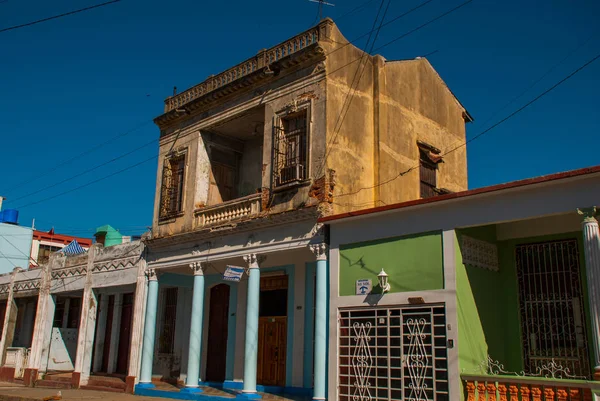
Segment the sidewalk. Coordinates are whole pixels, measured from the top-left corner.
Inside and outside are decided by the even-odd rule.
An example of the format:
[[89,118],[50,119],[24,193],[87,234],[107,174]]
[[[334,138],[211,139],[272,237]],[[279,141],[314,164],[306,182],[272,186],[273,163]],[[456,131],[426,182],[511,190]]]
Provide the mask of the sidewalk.
[[[121,401],[164,401],[164,398],[131,395],[131,394],[85,390],[60,390],[62,396],[61,400],[69,401],[84,400]],[[0,382],[0,401],[41,401],[46,397],[50,397],[57,394],[59,390],[55,389],[39,388],[30,388],[17,384],[13,384],[4,382]]]

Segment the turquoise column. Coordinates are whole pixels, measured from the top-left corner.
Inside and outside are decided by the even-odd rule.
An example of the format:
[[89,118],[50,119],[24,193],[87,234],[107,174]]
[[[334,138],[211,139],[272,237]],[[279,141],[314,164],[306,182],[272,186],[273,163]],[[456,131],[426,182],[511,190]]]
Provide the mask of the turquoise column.
[[313,400],[326,400],[326,362],[327,312],[327,246],[323,244],[316,244],[309,246],[316,256],[316,278],[315,323],[314,356],[314,379]]
[[256,389],[257,371],[258,341],[259,307],[260,287],[260,272],[256,254],[244,255],[244,260],[248,263],[249,273],[247,295],[246,329],[245,334],[245,352],[244,369],[243,398],[261,398]]
[[189,265],[194,273],[194,282],[192,304],[190,330],[187,371],[186,388],[181,390],[185,392],[202,392],[199,388],[201,349],[204,302],[204,289],[205,285],[204,281],[203,268],[200,262],[194,262]]
[[156,273],[154,269],[147,269],[148,287],[145,322],[141,364],[140,385],[147,387],[154,387],[151,383],[152,376],[153,358],[155,339],[156,321],[158,298],[158,283]]

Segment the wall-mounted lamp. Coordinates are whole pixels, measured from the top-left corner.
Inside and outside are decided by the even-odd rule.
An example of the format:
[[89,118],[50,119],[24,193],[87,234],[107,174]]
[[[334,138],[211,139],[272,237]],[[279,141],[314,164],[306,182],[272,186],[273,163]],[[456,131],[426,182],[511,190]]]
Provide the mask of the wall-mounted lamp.
[[378,277],[379,284],[382,290],[382,293],[388,292],[390,289],[390,285],[388,281],[388,274],[382,269],[380,273],[379,273],[377,277]]

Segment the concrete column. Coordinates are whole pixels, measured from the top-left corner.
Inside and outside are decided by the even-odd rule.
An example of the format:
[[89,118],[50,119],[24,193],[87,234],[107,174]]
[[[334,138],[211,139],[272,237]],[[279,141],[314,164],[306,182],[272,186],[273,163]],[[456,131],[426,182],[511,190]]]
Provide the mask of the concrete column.
[[133,393],[135,384],[138,379],[140,371],[140,363],[144,324],[144,316],[146,301],[146,276],[145,278],[146,265],[145,259],[146,251],[141,244],[140,252],[141,256],[138,266],[138,275],[136,285],[134,303],[133,307],[134,309],[131,336],[131,341],[128,371],[128,375],[126,378],[126,392]]
[[153,359],[155,339],[156,329],[156,320],[158,301],[158,282],[155,270],[153,269],[147,269],[148,284],[146,310],[144,336],[142,350],[140,381],[139,385],[148,388],[154,387],[151,382],[152,378]]
[[583,216],[582,227],[587,280],[589,301],[589,308],[590,314],[592,339],[594,350],[593,360],[594,364],[594,378],[600,381],[600,237],[598,221],[596,220],[597,210],[595,206],[584,209],[579,209],[578,213]]
[[18,310],[14,297],[14,284],[16,276],[22,269],[16,266],[11,274],[10,282],[3,327],[2,334],[0,341],[0,366],[3,366],[5,361],[6,353],[7,348],[11,346],[13,341],[16,322],[17,318]]
[[61,267],[64,262],[64,256],[60,254],[51,254],[49,263],[41,266],[40,286],[38,300],[31,351],[29,357],[27,366],[24,373],[24,384],[27,386],[32,386],[38,378],[39,371],[45,371],[46,369],[51,336],[52,324],[54,318],[55,306],[53,297],[50,295],[51,277],[51,273],[53,269]]
[[246,318],[245,343],[244,375],[243,390],[243,394],[244,398],[261,398],[256,389],[258,348],[259,303],[260,291],[260,273],[258,261],[256,254],[244,255],[244,259],[248,264],[248,282],[247,295]]
[[189,265],[194,274],[194,282],[192,302],[189,342],[187,366],[186,388],[182,391],[195,392],[202,392],[199,388],[201,347],[202,341],[202,332],[204,305],[205,288],[203,268],[200,262],[194,262]]
[[109,301],[109,294],[102,294],[99,304],[99,308],[98,323],[97,328],[98,332],[96,336],[94,355],[94,361],[93,372],[98,372],[102,367],[102,361],[103,353],[105,346],[105,337],[107,320],[107,316]]
[[92,274],[94,264],[94,260],[100,245],[94,244],[88,251],[86,278],[81,304],[81,312],[78,333],[77,351],[72,379],[72,384],[74,388],[78,388],[82,385],[86,385],[89,379],[93,349],[93,344],[97,315],[97,299],[93,289]]
[[311,245],[310,248],[316,256],[316,270],[315,331],[314,360],[314,379],[313,400],[325,400],[326,396],[326,360],[327,310],[327,248],[325,243]]
[[119,339],[120,330],[120,326],[122,313],[123,299],[123,293],[119,293],[114,295],[114,301],[112,321],[111,330],[111,339],[109,347],[109,356],[107,369],[107,373],[114,373],[116,370],[117,360],[119,345],[120,337]]

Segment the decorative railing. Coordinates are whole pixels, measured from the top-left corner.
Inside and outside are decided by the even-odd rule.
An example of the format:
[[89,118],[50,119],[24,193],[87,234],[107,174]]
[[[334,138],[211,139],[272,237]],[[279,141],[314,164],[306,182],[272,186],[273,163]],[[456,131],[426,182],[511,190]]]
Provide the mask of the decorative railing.
[[254,194],[245,197],[222,203],[217,205],[204,207],[195,211],[196,228],[200,228],[219,224],[223,224],[234,221],[257,215],[261,212],[261,194]]
[[466,401],[582,401],[593,400],[593,393],[600,390],[600,382],[578,380],[500,375],[463,375],[461,377],[463,381]]
[[165,113],[180,107],[191,101],[252,73],[266,66],[303,49],[319,41],[319,26],[310,29],[272,48],[260,51],[257,55],[217,75],[210,77],[199,84],[179,94],[170,97],[165,100]]

